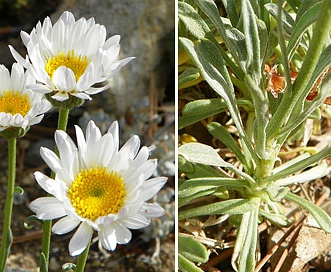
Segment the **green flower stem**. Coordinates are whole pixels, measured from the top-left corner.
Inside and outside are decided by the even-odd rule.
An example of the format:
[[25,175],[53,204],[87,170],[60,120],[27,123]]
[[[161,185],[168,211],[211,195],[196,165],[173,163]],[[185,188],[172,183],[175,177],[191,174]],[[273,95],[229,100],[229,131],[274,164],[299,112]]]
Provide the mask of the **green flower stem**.
[[6,264],[7,257],[9,253],[11,245],[12,240],[11,229],[11,220],[12,214],[13,198],[15,186],[16,159],[16,148],[17,138],[9,138],[8,141],[8,180],[6,198],[4,210],[4,218],[2,238],[2,242],[0,256],[0,271],[4,271]]
[[[42,248],[42,253],[44,257],[40,257],[40,267],[44,267],[46,263],[45,272],[49,271],[48,270],[49,257],[50,247],[51,234],[52,224],[52,220],[45,220],[43,223],[43,227]],[[70,110],[68,109],[64,109],[60,108],[59,111],[58,122],[57,129],[60,130],[66,131],[67,127],[68,119]],[[51,175],[51,179],[55,177],[55,175],[52,171]],[[55,152],[58,156],[58,151],[56,147]]]
[[89,251],[91,241],[90,243],[89,241],[89,243],[84,251],[78,256],[76,265],[75,272],[83,272],[85,267]]
[[267,127],[267,137],[269,141],[273,141],[273,139],[277,134],[279,130],[284,124],[289,116],[290,116],[293,109],[297,103],[301,103],[300,98],[305,87],[310,79],[317,64],[320,55],[325,45],[325,41],[329,39],[329,34],[331,27],[331,6],[329,1],[323,1],[320,14],[315,27],[313,36],[306,56],[297,78],[293,86],[292,92],[285,92],[284,98],[283,98],[281,103],[273,117],[271,119]]

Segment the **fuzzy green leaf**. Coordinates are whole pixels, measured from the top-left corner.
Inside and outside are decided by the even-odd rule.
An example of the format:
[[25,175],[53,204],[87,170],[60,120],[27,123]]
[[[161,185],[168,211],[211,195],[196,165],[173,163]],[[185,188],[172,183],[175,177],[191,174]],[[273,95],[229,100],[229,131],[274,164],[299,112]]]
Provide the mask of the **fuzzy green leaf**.
[[225,162],[213,148],[207,145],[199,143],[189,143],[183,145],[178,148],[178,154],[184,157],[187,161],[195,163],[199,163],[201,164],[214,166],[225,167],[229,164]]
[[238,51],[238,45],[229,38],[227,34],[226,28],[223,23],[219,14],[218,8],[213,0],[195,0],[195,2],[199,7],[211,20],[215,25],[220,35],[226,46],[231,53],[232,57],[236,60],[235,61],[238,65],[241,63],[239,54],[242,50]]
[[200,74],[197,69],[193,67],[190,67],[186,69],[178,76],[178,88],[180,89],[185,88],[195,81],[200,77]]
[[296,48],[300,42],[302,36],[310,25],[314,23],[317,19],[320,13],[320,11],[321,3],[319,2],[309,8],[295,24],[294,28],[287,47],[288,57],[289,60],[291,60]]
[[232,83],[217,46],[209,40],[202,40],[195,46],[192,41],[185,38],[179,38],[186,51],[190,56],[204,78],[213,89],[223,98],[226,105],[238,130],[240,136],[250,153],[255,162],[258,160],[254,149],[244,130],[237,104],[236,103],[234,91]]
[[215,177],[205,177],[203,178],[197,178],[188,180],[183,183],[178,189],[178,197],[186,197],[211,188],[215,188],[216,189],[219,187],[223,186],[229,189],[230,190],[244,190],[245,187],[249,188],[250,184],[247,181],[243,180],[233,179],[235,178]]
[[273,174],[272,176],[266,178],[265,181],[276,181],[280,179],[284,178],[295,173],[299,172],[321,160],[331,156],[331,147],[328,147],[313,155],[303,159],[278,172]]
[[180,220],[184,220],[182,219],[189,218],[199,216],[217,214],[217,215],[224,214],[242,214],[253,210],[260,205],[260,199],[254,198],[252,199],[232,199],[214,203],[203,205],[198,207],[185,210],[179,211],[178,218]]
[[331,219],[330,217],[324,210],[317,206],[313,203],[309,201],[290,192],[289,191],[285,197],[285,199],[294,202],[299,205],[310,213],[314,218],[323,230],[327,232],[327,233],[331,233]]
[[228,147],[235,154],[237,158],[242,164],[246,165],[246,161],[245,157],[240,149],[229,132],[220,124],[216,122],[213,122],[207,125],[208,132],[215,137]]
[[178,238],[178,249],[179,253],[189,260],[195,262],[200,262],[204,263],[208,261],[208,259],[209,255],[205,246],[192,237],[190,237],[179,235]]
[[232,266],[237,267],[237,271],[244,272],[242,271],[249,272],[253,272],[255,268],[255,263],[256,263],[255,259],[258,233],[257,227],[258,229],[258,208],[256,208],[251,211],[247,212],[243,214],[241,222],[237,236],[236,242],[234,250],[232,257]]
[[201,39],[205,37],[206,33],[210,31],[207,24],[205,22],[192,6],[184,2],[178,2],[178,15],[179,19],[183,22],[192,35],[199,39]]
[[258,27],[257,20],[256,16],[252,7],[250,1],[242,1],[241,9],[242,15],[243,24],[245,39],[247,56],[246,69],[247,73],[252,77],[257,85],[259,85],[261,78],[261,74],[260,51],[260,43]]
[[[204,119],[217,114],[226,110],[226,105],[223,99],[217,98],[212,99],[203,99],[190,102],[183,107],[182,113],[182,117],[178,117],[178,128],[180,129],[198,122]],[[236,102],[238,105],[238,107],[242,107],[246,109],[250,109],[254,107],[251,102],[246,99],[237,99]]]
[[[292,17],[283,9],[282,10],[282,16],[281,16],[284,27],[284,28],[288,34],[291,34],[292,32],[294,23],[295,23]],[[270,14],[277,20],[278,8],[277,4],[269,3],[265,5],[265,7]]]
[[178,254],[178,259],[179,271],[184,272],[203,272],[203,270],[199,268],[192,262],[187,259],[179,253]]

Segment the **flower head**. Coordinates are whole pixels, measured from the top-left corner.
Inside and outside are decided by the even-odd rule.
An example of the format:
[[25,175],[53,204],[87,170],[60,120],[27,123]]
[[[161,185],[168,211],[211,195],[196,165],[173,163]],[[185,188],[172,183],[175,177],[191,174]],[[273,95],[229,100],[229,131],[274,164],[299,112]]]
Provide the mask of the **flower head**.
[[119,70],[133,58],[126,58],[121,60],[117,60],[120,50],[120,35],[113,36],[106,40],[106,29],[104,25],[96,24],[93,17],[87,20],[84,17],[76,21],[72,13],[65,11],[53,26],[49,17],[45,18],[42,24],[39,22],[30,34],[23,31],[21,33],[22,40],[27,49],[28,56],[25,59],[21,57],[13,47],[9,46],[14,58],[30,71],[40,84],[31,87],[36,91],[43,93],[51,93],[51,97],[55,100],[60,101],[64,101],[73,96],[82,100],[91,99],[90,95],[100,92],[106,89],[109,86],[99,87],[92,87],[92,85],[108,80],[114,76]]
[[0,132],[12,134],[7,130],[14,130],[21,129],[24,131],[31,125],[38,123],[42,120],[43,114],[51,108],[50,103],[45,99],[44,99],[42,94],[35,93],[30,90],[26,86],[33,83],[34,79],[26,72],[20,64],[14,63],[12,66],[11,75],[7,68],[3,65],[0,65]]
[[164,185],[167,179],[163,177],[150,178],[156,168],[156,160],[148,159],[149,149],[145,146],[139,150],[140,141],[138,136],[134,136],[119,150],[118,122],[113,123],[106,134],[102,136],[100,131],[91,120],[86,128],[86,139],[80,127],[76,126],[77,146],[69,136],[63,131],[58,130],[55,134],[55,139],[59,152],[59,157],[52,151],[46,148],[41,148],[41,155],[45,161],[55,174],[56,178],[52,179],[40,172],[35,173],[36,180],[43,189],[55,197],[42,197],[35,200],[29,205],[39,219],[46,220],[60,218],[54,225],[52,229],[54,233],[59,234],[67,233],[79,226],[69,244],[69,251],[72,256],[78,255],[85,249],[91,238],[93,230],[97,230],[99,239],[106,250],[114,250],[117,244],[127,244],[131,238],[131,233],[129,229],[140,229],[149,225],[149,218],[159,217],[163,215],[164,211],[157,203],[147,203]]

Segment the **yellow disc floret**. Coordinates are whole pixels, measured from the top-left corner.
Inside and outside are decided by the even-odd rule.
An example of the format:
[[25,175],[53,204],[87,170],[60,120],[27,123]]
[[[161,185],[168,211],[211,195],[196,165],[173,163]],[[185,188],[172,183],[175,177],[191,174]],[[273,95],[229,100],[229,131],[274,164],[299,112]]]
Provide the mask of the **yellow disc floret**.
[[103,167],[99,168],[93,168],[81,170],[68,191],[68,197],[77,214],[82,217],[94,221],[99,217],[118,213],[122,206],[126,195],[126,192],[123,178],[116,172],[110,171]]
[[73,50],[69,51],[66,55],[64,52],[60,53],[54,57],[49,59],[48,60],[45,66],[45,69],[47,73],[50,77],[52,80],[53,75],[57,68],[61,67],[59,66],[64,66],[71,69],[74,73],[75,74],[76,82],[83,74],[88,64],[88,58],[85,56],[78,55],[78,56],[75,55]]
[[0,96],[0,112],[10,113],[11,115],[20,114],[24,117],[28,112],[31,108],[30,100],[28,96],[17,91],[13,91],[5,90]]

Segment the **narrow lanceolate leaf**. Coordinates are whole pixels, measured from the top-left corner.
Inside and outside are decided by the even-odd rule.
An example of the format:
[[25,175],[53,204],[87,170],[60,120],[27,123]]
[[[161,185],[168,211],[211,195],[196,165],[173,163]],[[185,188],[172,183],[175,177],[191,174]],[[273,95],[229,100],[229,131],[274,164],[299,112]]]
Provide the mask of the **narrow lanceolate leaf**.
[[224,214],[243,214],[251,211],[257,208],[260,204],[260,200],[255,198],[251,199],[232,199],[218,202],[204,205],[195,208],[184,210],[179,212],[178,216],[178,220],[182,220],[188,218],[199,216],[217,214],[217,215]]
[[190,67],[186,69],[178,76],[178,89],[183,89],[188,87],[193,86],[199,83],[202,79],[200,76],[200,74],[197,69],[193,67]]
[[[293,29],[294,21],[292,17],[283,9],[282,8],[282,13],[281,17],[284,27],[285,31],[289,34],[291,34]],[[277,4],[269,3],[265,5],[265,7],[270,14],[276,19],[277,19],[278,10],[278,6]]]
[[210,31],[206,23],[205,22],[192,6],[188,4],[183,2],[179,2],[178,5],[178,17],[185,25],[192,35],[199,39],[200,39],[204,38],[206,34]]
[[261,78],[261,74],[260,51],[260,42],[258,30],[257,19],[253,9],[250,3],[250,1],[246,0],[242,0],[241,10],[242,12],[242,16],[244,31],[246,46],[246,50],[248,55],[247,58],[246,69],[253,78],[256,84],[259,85]]
[[232,57],[234,58],[236,63],[239,65],[241,62],[241,58],[238,54],[242,51],[238,51],[238,45],[235,44],[228,36],[228,34],[219,14],[219,12],[214,0],[195,0],[195,2],[199,7],[210,19],[214,24],[226,46],[230,52]]
[[234,178],[214,177],[205,177],[201,178],[197,178],[188,180],[183,183],[178,189],[178,197],[188,197],[190,196],[209,189],[216,189],[223,186],[230,190],[234,190],[243,191],[246,189],[244,188],[249,188],[250,184],[245,180],[239,180]]
[[251,185],[245,180],[238,180],[233,178],[217,177],[203,177],[205,178],[200,178],[192,179],[185,181],[178,189],[178,197],[186,197],[211,188],[217,188],[223,186],[232,190],[234,189],[238,189],[244,190],[244,189],[249,187]]
[[256,264],[255,258],[257,242],[258,232],[257,234],[258,222],[258,207],[252,210],[243,214],[241,222],[237,236],[236,242],[234,250],[232,257],[232,266],[237,268],[237,272],[253,272],[255,268],[255,262]]
[[203,270],[197,267],[194,263],[190,261],[182,255],[179,252],[178,255],[178,259],[179,271],[184,272],[203,272]]
[[208,165],[223,167],[227,167],[228,165],[211,146],[206,145],[198,143],[190,143],[182,145],[178,149],[178,154],[182,156],[188,161],[190,162],[203,164]]
[[324,210],[317,206],[313,203],[294,194],[290,192],[289,191],[285,197],[288,200],[296,203],[309,212],[314,218],[322,229],[328,233],[331,233],[331,219],[330,217]]
[[231,171],[240,176],[252,184],[256,182],[253,178],[244,172],[240,170],[233,165],[224,161],[219,155],[211,146],[205,145],[200,143],[192,142],[193,143],[184,144],[178,148],[178,155],[182,156],[186,160],[192,163],[202,164],[212,166],[223,167],[227,168]]
[[247,65],[247,61],[249,58],[249,54],[247,53],[246,44],[246,40],[244,34],[239,31],[238,29],[230,27],[229,27],[227,28],[226,28],[225,32],[229,40],[233,45],[233,46],[236,50],[238,64],[245,73],[246,71]]
[[239,19],[236,8],[236,1],[232,0],[222,0],[224,6],[228,16],[231,22],[232,26],[236,27],[239,21]]
[[[293,130],[301,124],[324,102],[327,97],[331,96],[331,74],[328,74],[324,79],[322,82],[319,92],[316,98],[312,101],[306,102],[304,103],[304,107],[300,114],[292,115],[291,116],[289,120],[287,125],[279,131],[279,136],[282,136],[283,133],[287,133],[292,130]],[[303,106],[299,104],[298,103],[296,107],[301,107]],[[301,99],[305,99],[304,97]]]
[[287,51],[289,60],[292,58],[297,47],[301,40],[302,36],[311,24],[313,24],[317,19],[320,13],[320,11],[321,3],[319,2],[309,8],[298,20],[295,24],[292,35],[291,36],[287,47]]
[[244,129],[236,102],[232,83],[221,56],[218,47],[210,41],[205,39],[198,42],[196,46],[189,40],[185,38],[180,38],[181,43],[204,78],[213,89],[223,98],[226,105],[238,130],[240,137],[246,146],[250,151],[252,158],[256,161],[258,160],[256,152],[246,134]]
[[206,247],[192,237],[190,237],[179,235],[178,238],[178,249],[179,253],[189,260],[195,262],[200,262],[204,263],[208,261],[209,254],[208,253]]
[[237,158],[242,164],[246,165],[246,161],[245,157],[240,149],[234,139],[226,128],[225,128],[220,124],[216,122],[213,122],[207,125],[208,132],[215,137],[229,148],[230,148]]
[[204,99],[192,101],[185,105],[182,111],[182,116],[178,118],[178,129],[180,129],[193,124],[211,116],[212,116],[226,110],[227,107],[223,99],[222,99],[216,98],[218,99]]
[[255,106],[255,112],[254,133],[254,137],[256,148],[256,150],[260,157],[264,159],[268,159],[268,152],[265,147],[266,139],[266,128],[269,121],[269,106],[267,100],[263,91],[259,87],[252,79],[249,75],[246,75],[244,79],[245,83],[249,89]]
[[286,168],[278,172],[273,174],[272,176],[266,178],[265,181],[276,181],[280,179],[284,178],[295,173],[297,173],[314,164],[321,160],[331,156],[331,147],[328,147],[313,155],[306,158],[303,158],[302,160],[290,165]]
[[[178,128],[180,129],[193,124],[202,120],[209,117],[224,111],[228,108],[227,107],[223,99],[217,98],[212,99],[204,99],[192,101],[185,105],[182,111],[182,116],[178,120]],[[252,103],[248,99],[238,99],[236,101],[238,107],[242,107],[246,109],[252,109],[253,107]]]

